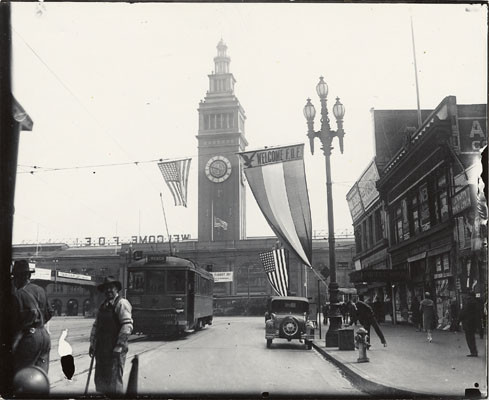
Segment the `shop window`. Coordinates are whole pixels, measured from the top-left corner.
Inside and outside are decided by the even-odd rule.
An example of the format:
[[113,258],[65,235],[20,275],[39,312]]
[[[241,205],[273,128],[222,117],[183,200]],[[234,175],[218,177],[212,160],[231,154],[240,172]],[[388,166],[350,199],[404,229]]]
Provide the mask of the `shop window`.
[[367,224],[368,228],[368,246],[371,247],[372,247],[374,242],[373,227],[373,217],[371,214],[368,218]]
[[361,228],[360,226],[356,226],[354,231],[356,247],[356,251],[357,253],[362,251],[362,235]]
[[447,182],[446,175],[441,175],[443,176],[438,177],[436,184],[435,212],[435,217],[437,221],[443,222],[447,220],[449,216],[448,207]]
[[368,243],[367,238],[368,234],[367,233],[367,222],[365,219],[362,223],[362,249],[366,250],[368,247]]
[[410,235],[409,228],[409,220],[407,208],[407,200],[402,198],[401,202],[402,214],[402,222],[403,240],[405,240],[409,239]]
[[375,211],[374,217],[375,225],[374,229],[375,233],[375,242],[376,242],[380,241],[383,237],[382,221],[382,217],[381,210],[379,209]]
[[393,238],[395,243],[400,243],[403,239],[403,227],[402,210],[401,205],[399,205],[394,209],[393,222],[393,232],[394,238]]
[[448,272],[450,271],[449,254],[450,253],[445,253],[442,258],[443,270],[444,272]]
[[435,269],[436,273],[442,272],[442,260],[441,256],[437,256],[435,259],[435,263],[436,267]]
[[430,217],[429,205],[428,194],[428,188],[426,183],[419,187],[419,202],[420,220],[421,230],[426,231],[431,228]]
[[420,232],[421,228],[419,213],[418,204],[418,197],[416,193],[411,199],[411,213],[412,231],[414,235],[415,235]]

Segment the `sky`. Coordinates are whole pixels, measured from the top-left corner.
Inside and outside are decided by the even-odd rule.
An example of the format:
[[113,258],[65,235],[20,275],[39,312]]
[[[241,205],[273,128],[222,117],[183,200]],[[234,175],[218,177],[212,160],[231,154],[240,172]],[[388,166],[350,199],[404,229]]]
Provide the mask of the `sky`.
[[[314,233],[327,234],[325,159],[316,140],[314,157],[310,154],[303,108],[309,96],[319,115],[320,105],[315,87],[321,75],[329,86],[328,102],[333,130],[336,126],[331,108],[337,95],[346,108],[344,154],[340,153],[337,141],[331,158],[336,236],[352,232],[352,222],[345,196],[374,156],[371,109],[416,109],[416,93],[410,15],[413,20],[421,109],[434,109],[447,95],[455,95],[459,104],[487,103],[487,6],[459,4],[449,4],[175,3],[13,3],[12,8],[13,94],[34,121],[33,132],[22,132],[19,146],[13,243],[68,242],[101,237],[166,234],[160,198],[162,192],[170,234],[188,234],[197,239],[197,160],[198,104],[205,97],[218,41],[223,38],[231,58],[230,69],[236,79],[235,93],[246,113],[247,150],[306,142],[305,164]],[[189,180],[188,208],[176,207],[154,160],[193,157]],[[273,235],[247,187],[247,237]],[[314,129],[320,128],[318,115]]]

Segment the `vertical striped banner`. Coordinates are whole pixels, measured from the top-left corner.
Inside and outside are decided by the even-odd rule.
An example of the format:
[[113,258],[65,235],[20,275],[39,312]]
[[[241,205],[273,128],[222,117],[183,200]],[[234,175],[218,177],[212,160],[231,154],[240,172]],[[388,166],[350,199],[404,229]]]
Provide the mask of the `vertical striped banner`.
[[282,243],[291,251],[306,265],[311,267],[312,259],[312,223],[303,156],[304,152],[304,144],[278,147],[239,153],[243,162],[244,171],[252,192],[264,216],[272,229]]

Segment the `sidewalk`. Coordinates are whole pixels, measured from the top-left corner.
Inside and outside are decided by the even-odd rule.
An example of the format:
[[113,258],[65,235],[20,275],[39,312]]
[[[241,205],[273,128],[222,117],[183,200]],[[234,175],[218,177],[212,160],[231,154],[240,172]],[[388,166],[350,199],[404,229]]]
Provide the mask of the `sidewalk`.
[[420,396],[425,397],[463,397],[467,388],[475,388],[476,384],[483,395],[487,393],[487,353],[486,338],[481,339],[476,335],[479,358],[465,357],[469,352],[466,344],[464,332],[434,331],[433,342],[429,343],[424,332],[417,332],[414,327],[406,325],[393,325],[384,322],[381,327],[389,347],[383,347],[373,328],[371,328],[371,348],[366,352],[371,362],[357,363],[358,350],[350,351],[325,347],[325,336],[328,326],[322,325],[322,339],[319,339],[319,329],[313,346],[326,358],[334,363],[356,384],[371,395],[402,397]]

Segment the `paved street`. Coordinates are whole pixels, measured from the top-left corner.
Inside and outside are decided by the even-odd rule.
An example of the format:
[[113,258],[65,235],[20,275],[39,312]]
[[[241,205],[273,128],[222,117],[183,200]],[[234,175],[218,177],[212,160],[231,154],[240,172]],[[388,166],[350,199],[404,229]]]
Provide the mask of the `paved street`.
[[[139,354],[139,393],[171,395],[200,395],[207,393],[218,395],[236,395],[240,394],[261,395],[266,391],[271,395],[308,395],[317,397],[346,395],[358,397],[363,395],[342,374],[339,370],[327,361],[315,350],[306,351],[304,345],[297,342],[275,341],[271,349],[266,349],[263,317],[216,317],[212,326],[178,340],[165,340],[157,339],[137,340],[130,344],[124,381],[127,385],[132,359],[135,354]],[[56,318],[51,322],[52,346],[50,373],[51,395],[73,394],[77,395],[82,394],[86,384],[89,361],[87,353],[89,332],[93,319],[73,318]],[[72,345],[76,368],[75,377],[71,382],[64,378],[57,353],[57,339],[63,327],[69,329],[68,342]],[[93,374],[88,392],[94,394]]]

